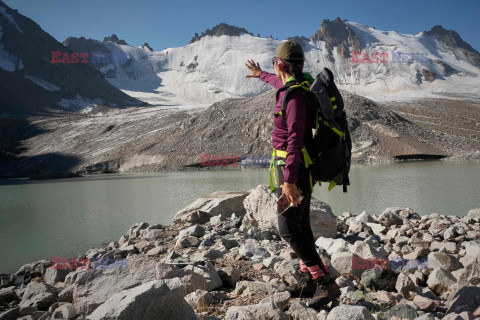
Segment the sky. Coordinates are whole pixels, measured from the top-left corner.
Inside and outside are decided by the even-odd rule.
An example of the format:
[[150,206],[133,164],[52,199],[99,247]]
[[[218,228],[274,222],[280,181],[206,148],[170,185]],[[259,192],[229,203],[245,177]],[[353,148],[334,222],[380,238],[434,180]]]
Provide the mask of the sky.
[[239,0],[235,1],[219,0],[184,0],[180,1],[146,0],[84,0],[80,1],[62,0],[3,0],[7,5],[35,21],[47,32],[61,42],[69,36],[92,38],[99,40],[114,33],[131,45],[138,46],[147,42],[156,52],[171,47],[181,47],[187,45],[196,32],[200,35],[204,31],[222,22],[244,28],[255,35],[260,34],[263,38],[270,35],[281,40],[294,35],[310,37],[318,30],[323,19],[334,19],[338,17],[386,31],[397,31],[404,34],[416,34],[439,24],[445,28],[457,31],[461,37],[475,49],[480,52],[480,0],[405,0],[399,1],[339,0],[291,0],[263,1]]

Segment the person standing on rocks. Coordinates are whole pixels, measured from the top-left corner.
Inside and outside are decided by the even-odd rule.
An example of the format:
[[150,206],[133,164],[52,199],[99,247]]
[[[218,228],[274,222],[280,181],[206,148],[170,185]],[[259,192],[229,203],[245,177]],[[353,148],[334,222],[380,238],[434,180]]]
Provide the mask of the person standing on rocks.
[[[299,285],[290,287],[293,296],[310,295],[315,290],[312,298],[306,304],[313,307],[325,305],[340,296],[340,289],[319,256],[315,246],[315,241],[310,223],[310,205],[312,188],[310,171],[305,164],[306,146],[313,140],[311,126],[310,105],[301,90],[292,91],[287,97],[285,115],[281,111],[283,97],[287,88],[293,85],[301,85],[309,89],[314,80],[310,73],[302,71],[305,59],[303,49],[296,41],[284,41],[278,46],[275,56],[272,60],[276,75],[261,70],[260,65],[252,60],[247,60],[246,66],[253,73],[246,78],[258,78],[276,88],[276,103],[274,123],[275,127],[272,133],[273,150],[271,164],[274,168],[270,179],[271,190],[276,193],[279,199],[284,200],[292,206],[278,215],[278,229],[282,238],[289,243],[293,250],[300,258],[300,267],[299,272],[301,279]],[[303,199],[298,198],[302,193]]]

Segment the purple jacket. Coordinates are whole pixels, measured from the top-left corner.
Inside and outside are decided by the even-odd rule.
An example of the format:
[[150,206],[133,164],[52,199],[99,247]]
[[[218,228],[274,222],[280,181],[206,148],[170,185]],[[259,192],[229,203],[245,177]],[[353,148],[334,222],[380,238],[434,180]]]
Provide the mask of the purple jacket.
[[[304,96],[298,91],[289,94],[289,99],[286,108],[287,125],[282,116],[274,117],[274,123],[275,127],[272,133],[273,148],[280,150],[287,150],[287,155],[284,177],[284,181],[291,183],[296,183],[298,170],[300,166],[303,155],[301,149],[312,140],[312,134],[311,129],[307,124],[310,108]],[[259,77],[262,81],[266,82],[278,90],[284,86],[284,83],[274,74],[262,71]],[[285,91],[277,92],[276,97],[276,107],[274,113],[278,113],[281,109],[281,104]],[[311,83],[313,82],[312,76],[308,73],[304,73],[306,79]]]

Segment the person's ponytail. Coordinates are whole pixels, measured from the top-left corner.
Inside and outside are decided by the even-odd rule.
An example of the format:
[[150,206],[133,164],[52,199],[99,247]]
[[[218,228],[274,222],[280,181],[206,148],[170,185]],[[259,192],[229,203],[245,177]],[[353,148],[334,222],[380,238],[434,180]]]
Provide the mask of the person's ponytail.
[[301,82],[305,80],[304,74],[302,68],[303,70],[303,61],[289,61],[290,66],[289,71],[290,74],[294,76],[296,80]]

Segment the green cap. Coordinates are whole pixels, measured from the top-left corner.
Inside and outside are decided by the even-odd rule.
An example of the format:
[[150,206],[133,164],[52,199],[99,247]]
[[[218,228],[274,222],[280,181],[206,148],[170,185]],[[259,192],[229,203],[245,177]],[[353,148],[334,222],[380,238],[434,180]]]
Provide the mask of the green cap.
[[278,47],[277,47],[275,56],[279,58],[289,60],[304,61],[304,53],[302,48],[301,45],[294,41],[290,40],[282,42]]

